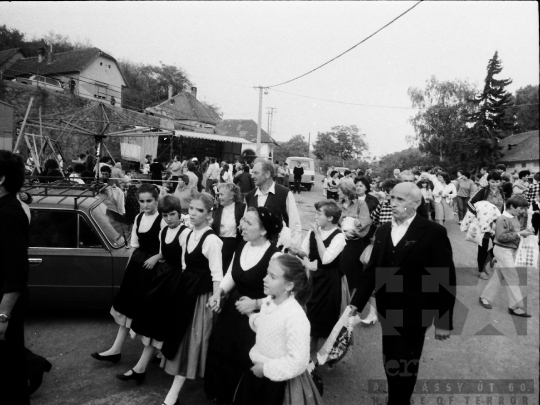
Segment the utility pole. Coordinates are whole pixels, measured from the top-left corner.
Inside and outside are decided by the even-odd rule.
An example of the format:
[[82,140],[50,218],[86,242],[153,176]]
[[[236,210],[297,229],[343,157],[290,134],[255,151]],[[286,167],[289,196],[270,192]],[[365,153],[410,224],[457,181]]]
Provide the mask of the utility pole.
[[261,135],[262,113],[263,91],[265,88],[261,86],[257,86],[259,87],[254,87],[258,89],[259,89],[259,104],[258,115],[257,136],[257,140],[256,153],[257,157],[260,157],[261,143]]
[[277,112],[277,108],[269,107],[267,107],[268,123],[268,135],[271,136],[272,130],[272,126],[274,110],[276,110],[276,114]]

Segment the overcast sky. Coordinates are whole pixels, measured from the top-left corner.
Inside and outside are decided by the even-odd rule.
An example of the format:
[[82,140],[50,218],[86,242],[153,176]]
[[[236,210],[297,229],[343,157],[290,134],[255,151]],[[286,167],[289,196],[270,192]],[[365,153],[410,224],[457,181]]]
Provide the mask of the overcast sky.
[[[291,79],[312,69],[342,52],[372,33],[412,6],[416,2],[386,2],[24,2],[0,3],[0,23],[20,30],[30,37],[43,35],[52,30],[76,40],[86,40],[118,59],[126,58],[134,62],[156,64],[160,61],[182,67],[198,88],[198,98],[220,105],[226,119],[257,119],[258,93],[254,86],[270,86]],[[410,87],[423,87],[431,74],[443,80],[464,79],[481,86],[488,61],[497,50],[504,66],[501,78],[512,78],[511,93],[526,85],[539,83],[538,3],[530,1],[512,2],[450,2],[443,1],[423,3],[357,48],[323,68],[297,81],[270,90],[263,100],[263,128],[267,129],[267,107],[275,107],[272,136],[281,142],[296,134],[311,135],[312,143],[318,132],[328,131],[332,126],[356,124],[365,134],[372,154],[378,156],[408,147],[405,138],[414,132],[407,119],[415,114],[406,91]],[[356,107],[282,93],[277,90],[315,98],[369,105]]]

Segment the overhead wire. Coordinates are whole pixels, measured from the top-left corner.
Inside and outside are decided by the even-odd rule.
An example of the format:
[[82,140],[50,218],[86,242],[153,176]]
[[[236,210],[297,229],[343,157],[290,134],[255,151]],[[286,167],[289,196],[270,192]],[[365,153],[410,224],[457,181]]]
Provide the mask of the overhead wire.
[[415,4],[407,10],[373,33],[345,51],[326,62],[311,70],[301,75],[289,80],[276,84],[269,86],[262,86],[266,88],[270,88],[280,86],[292,82],[308,75],[318,70],[336,60],[354,49],[393,23],[416,7],[424,0],[420,0]]
[[[277,92],[315,100],[347,105],[367,107],[380,108],[398,109],[409,110],[415,110],[438,109],[442,110],[447,109],[452,109],[457,106],[440,107],[436,106],[422,107],[407,107],[395,106],[375,105],[356,103],[334,100],[321,98],[299,94],[275,89],[270,90]],[[540,103],[536,103],[534,104],[523,104],[510,106],[507,108],[519,108],[529,106],[536,106]]]

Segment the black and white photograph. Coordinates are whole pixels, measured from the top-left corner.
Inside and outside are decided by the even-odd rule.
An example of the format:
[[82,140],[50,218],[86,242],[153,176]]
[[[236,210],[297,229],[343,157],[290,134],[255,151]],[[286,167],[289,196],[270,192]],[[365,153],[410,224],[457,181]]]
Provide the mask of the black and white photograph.
[[0,2],[0,405],[539,405],[540,127],[540,4],[534,1],[252,1]]

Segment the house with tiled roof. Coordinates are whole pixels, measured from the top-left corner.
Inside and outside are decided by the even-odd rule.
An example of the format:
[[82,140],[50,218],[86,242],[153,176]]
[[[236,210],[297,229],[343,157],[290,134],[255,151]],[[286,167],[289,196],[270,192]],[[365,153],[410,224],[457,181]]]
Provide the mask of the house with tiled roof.
[[17,61],[25,57],[25,55],[21,48],[11,48],[13,49],[0,50],[0,76],[4,79],[13,79],[13,76],[7,75],[6,77],[5,72]]
[[[227,119],[221,121],[216,127],[218,134],[222,135],[243,138],[250,143],[242,144],[242,154],[244,158],[255,157],[256,153],[257,133],[257,124],[254,120],[244,119]],[[279,145],[268,133],[261,128],[261,144],[260,157],[271,159],[273,159],[274,153],[274,148]]]
[[66,92],[92,99],[120,105],[122,100],[122,89],[128,86],[126,79],[121,71],[115,58],[97,48],[91,48],[59,53],[52,52],[52,47],[47,53],[44,48],[39,48],[37,57],[19,59],[6,70],[5,74],[14,77],[28,77],[32,75],[39,75],[57,79],[61,81]]
[[511,174],[527,169],[534,173],[540,171],[539,131],[537,130],[518,134],[515,134],[503,139],[499,142],[500,152],[503,155],[498,163],[501,163],[505,165],[507,169],[507,173]]
[[[196,87],[192,87],[190,92],[182,92],[174,96],[170,95],[169,99],[153,107],[149,107],[145,109],[149,113],[156,116],[173,120],[175,128],[179,129],[194,130],[204,132],[208,132],[215,133],[214,129],[221,119],[219,115],[199,101],[197,98],[197,91]],[[183,125],[187,128],[182,128]]]

